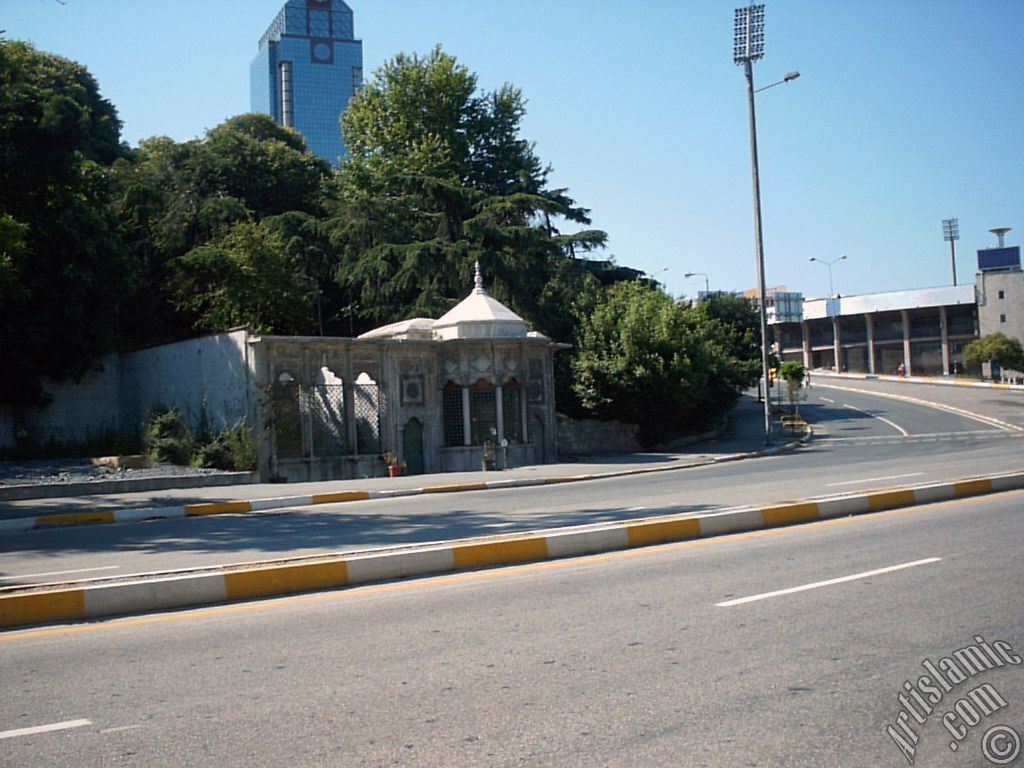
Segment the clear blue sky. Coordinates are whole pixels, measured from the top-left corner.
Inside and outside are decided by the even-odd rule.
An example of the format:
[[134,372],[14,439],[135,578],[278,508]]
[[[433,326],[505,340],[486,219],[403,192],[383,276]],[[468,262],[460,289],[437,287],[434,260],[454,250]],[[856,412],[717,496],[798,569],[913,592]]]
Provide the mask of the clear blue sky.
[[[844,294],[949,284],[949,251],[941,236],[941,218],[957,216],[961,225],[958,261],[960,282],[973,282],[976,249],[995,242],[989,227],[1014,226],[1008,242],[1024,240],[1024,45],[1024,3],[1014,0],[767,0],[766,56],[754,69],[761,86],[797,69],[803,77],[758,96],[767,281],[817,296],[827,292],[827,271],[807,258],[849,255],[834,271],[837,290]],[[621,263],[656,272],[672,293],[693,295],[704,283],[682,278],[685,271],[708,272],[712,288],[743,289],[755,284],[746,107],[742,71],[730,61],[734,0],[638,0],[628,3],[573,0],[389,0],[351,0],[367,73],[399,51],[425,53],[437,42],[478,74],[485,89],[509,82],[521,87],[529,101],[525,132],[554,170],[553,184],[567,187],[610,235],[609,253]],[[248,108],[249,65],[258,41],[284,0],[64,0],[5,0],[0,25],[10,39],[22,39],[87,65],[120,113],[127,142],[161,133],[183,141]]]

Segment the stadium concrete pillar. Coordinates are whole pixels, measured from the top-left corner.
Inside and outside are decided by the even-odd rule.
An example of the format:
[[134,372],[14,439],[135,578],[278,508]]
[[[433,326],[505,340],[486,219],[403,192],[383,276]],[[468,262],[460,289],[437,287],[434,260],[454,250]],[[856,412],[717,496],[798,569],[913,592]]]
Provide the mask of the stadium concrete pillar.
[[841,339],[840,318],[834,315],[832,319],[833,327],[833,337],[834,363],[836,372],[842,372],[842,356]]
[[873,315],[869,313],[865,313],[867,351],[867,357],[868,373],[872,374],[876,374],[875,365],[874,330]]
[[939,307],[940,317],[941,350],[942,358],[943,374],[946,375],[950,373],[950,351],[948,335],[947,316],[945,307]]
[[912,375],[911,360],[910,329],[909,312],[905,309],[901,309],[903,341],[904,375],[908,376]]

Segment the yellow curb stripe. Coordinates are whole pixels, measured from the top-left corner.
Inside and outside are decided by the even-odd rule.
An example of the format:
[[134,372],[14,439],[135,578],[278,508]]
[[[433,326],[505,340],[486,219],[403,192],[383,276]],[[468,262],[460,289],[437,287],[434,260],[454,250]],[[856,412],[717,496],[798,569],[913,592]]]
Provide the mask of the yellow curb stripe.
[[762,508],[761,511],[763,524],[768,527],[820,520],[820,514],[819,505],[815,502],[809,502]]
[[701,536],[699,519],[684,519],[671,521],[642,523],[627,526],[627,541],[632,546],[639,546],[698,538]]
[[242,513],[251,511],[251,502],[247,501],[236,501],[232,502],[197,503],[185,505],[186,516],[201,516],[228,513]]
[[317,504],[336,503],[354,501],[368,500],[370,496],[369,492],[363,491],[348,491],[346,492],[338,492],[312,495],[312,504]]
[[31,594],[0,597],[0,626],[9,627],[53,621],[84,618],[85,614],[84,589],[62,591],[40,592]]
[[546,484],[557,484],[561,483],[572,482],[578,478],[572,477],[552,477],[550,478],[546,478],[542,481]]
[[957,482],[954,487],[954,494],[959,497],[977,495],[991,492],[992,488],[992,481],[989,479],[977,479]]
[[548,549],[546,539],[541,537],[509,541],[458,546],[452,548],[453,561],[455,569],[462,569],[542,560],[548,558]]
[[333,562],[287,566],[246,571],[230,572],[224,574],[226,597],[230,599],[240,599],[284,594],[343,586],[349,582],[347,562],[342,561]]
[[115,522],[114,513],[111,511],[103,512],[91,512],[77,513],[55,514],[39,516],[36,519],[36,526],[42,526],[84,525],[89,524],[111,523]]
[[916,498],[913,490],[898,490],[887,492],[868,494],[869,508],[873,511],[911,505],[916,504]]
[[475,483],[471,484],[461,484],[424,487],[421,490],[422,493],[440,493],[465,491],[486,490],[487,486],[486,483]]

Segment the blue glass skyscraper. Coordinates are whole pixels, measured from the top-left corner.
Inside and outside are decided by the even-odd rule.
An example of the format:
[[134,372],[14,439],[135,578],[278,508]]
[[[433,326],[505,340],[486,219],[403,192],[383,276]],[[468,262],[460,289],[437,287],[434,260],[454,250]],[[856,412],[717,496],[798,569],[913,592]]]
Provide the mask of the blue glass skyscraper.
[[340,134],[339,117],[362,82],[362,43],[354,38],[353,12],[342,0],[288,0],[259,42],[259,50],[251,65],[251,109],[272,115],[278,124],[295,129],[304,136],[311,151],[334,165],[346,151]]

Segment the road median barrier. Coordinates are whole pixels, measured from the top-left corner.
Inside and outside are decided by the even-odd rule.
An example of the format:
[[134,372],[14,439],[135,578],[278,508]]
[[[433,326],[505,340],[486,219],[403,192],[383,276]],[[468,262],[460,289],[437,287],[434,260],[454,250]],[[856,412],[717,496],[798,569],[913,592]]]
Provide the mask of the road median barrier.
[[651,466],[606,472],[554,477],[539,477],[504,479],[482,482],[430,485],[414,488],[374,490],[354,490],[247,500],[225,500],[169,506],[92,510],[67,513],[47,514],[0,520],[0,533],[70,526],[136,522],[151,520],[275,511],[331,504],[435,494],[493,490],[608,479],[627,476],[698,468],[721,463],[766,456],[792,450],[809,439],[809,433],[803,437],[770,449],[724,455],[700,461],[674,462]]
[[763,506],[723,510],[701,515],[679,514],[561,529],[527,532],[351,553],[251,563],[142,577],[113,577],[77,584],[55,584],[0,588],[0,627],[7,628],[104,618],[127,614],[197,607],[239,600],[265,598],[400,579],[519,564],[766,529],[1024,488],[1024,470],[991,476],[965,478],[925,485],[879,490]]

